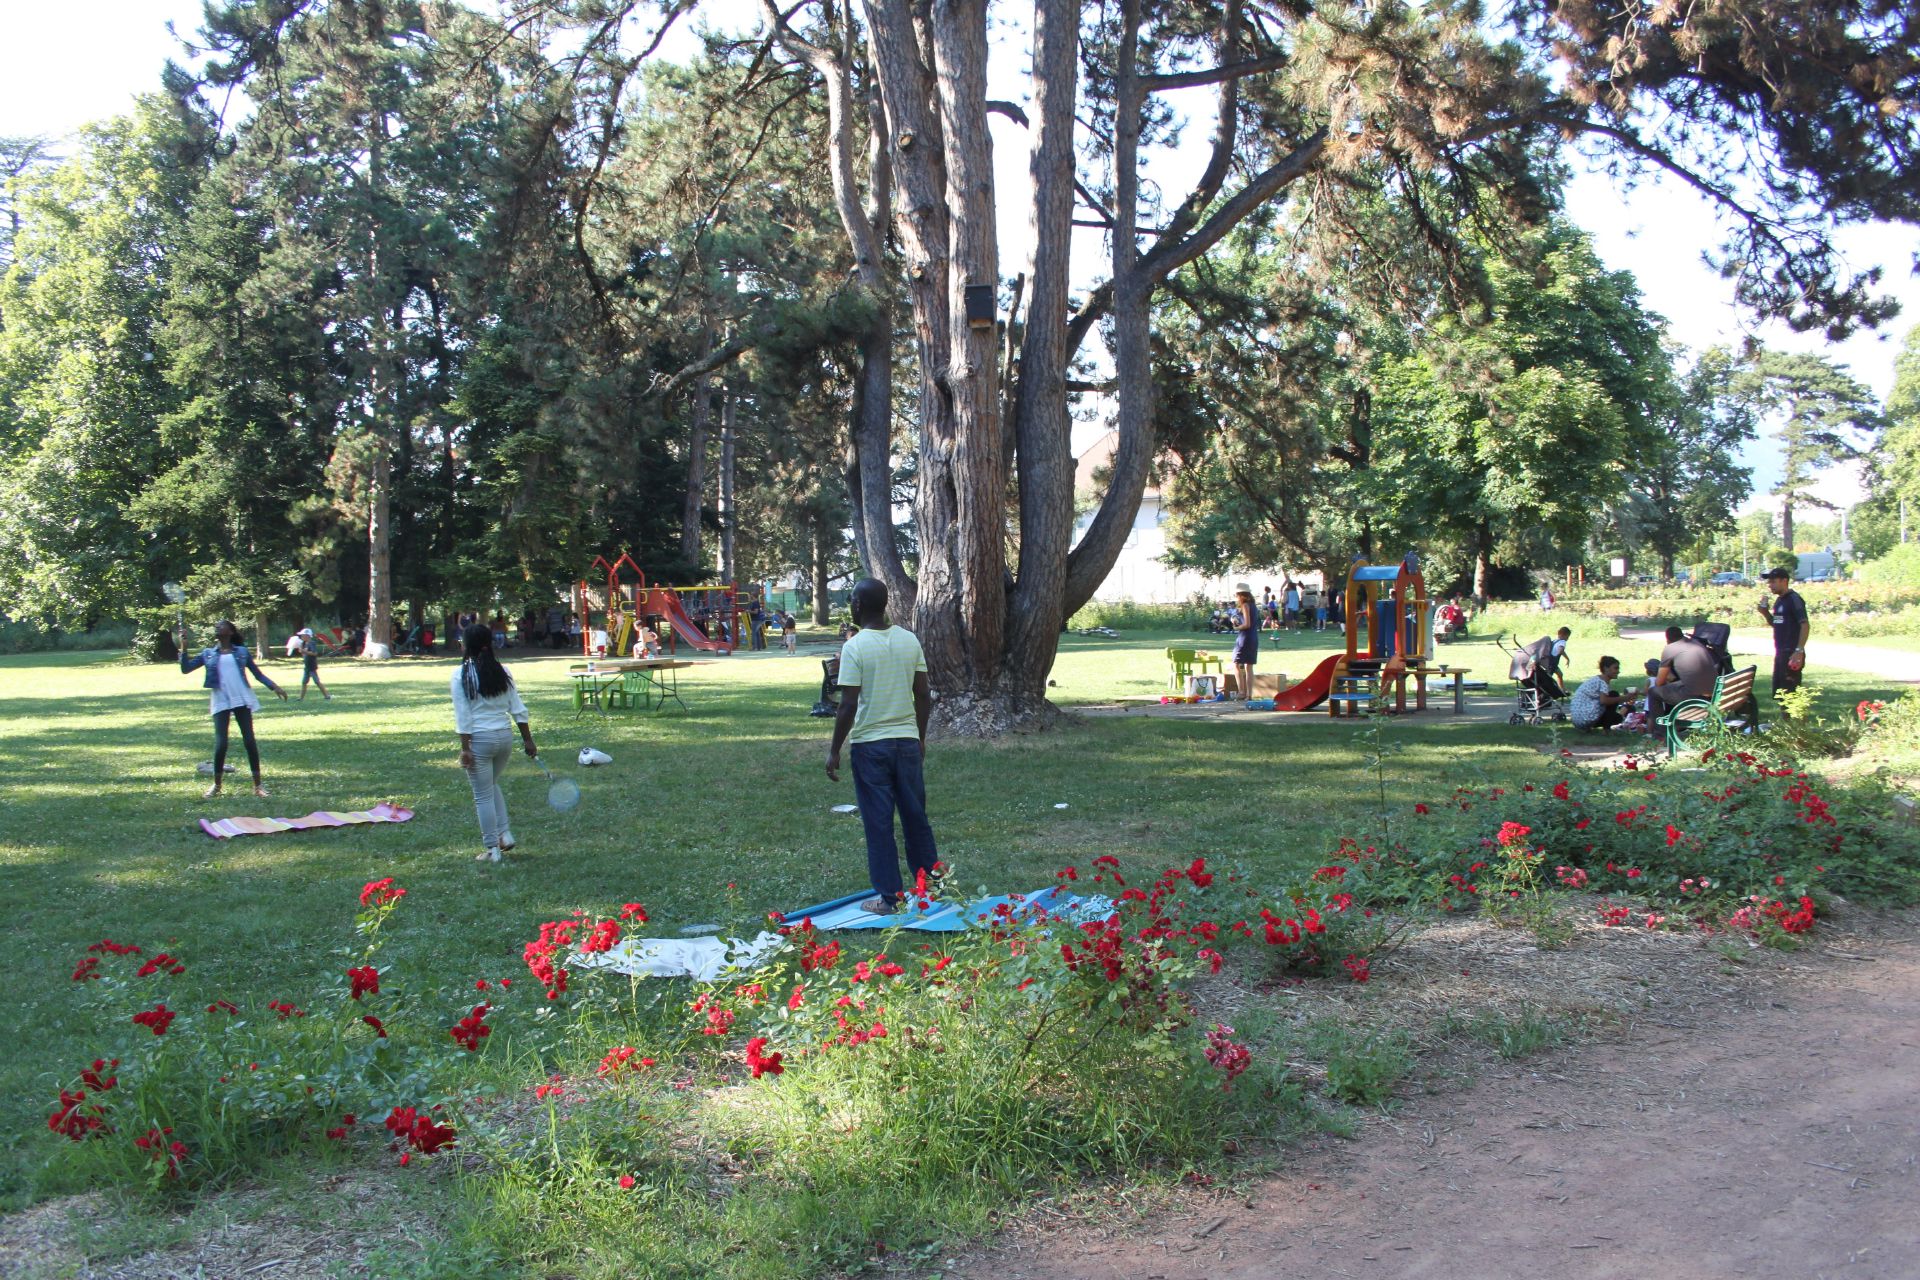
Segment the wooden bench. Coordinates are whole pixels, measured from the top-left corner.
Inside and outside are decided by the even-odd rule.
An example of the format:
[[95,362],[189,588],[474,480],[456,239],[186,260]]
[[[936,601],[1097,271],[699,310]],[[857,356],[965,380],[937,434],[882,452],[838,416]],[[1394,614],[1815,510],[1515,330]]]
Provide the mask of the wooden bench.
[[[1684,750],[1686,734],[1704,725],[1711,726],[1713,738],[1720,741],[1733,731],[1758,727],[1758,714],[1753,692],[1757,675],[1757,667],[1750,667],[1717,678],[1711,697],[1705,699],[1687,699],[1675,705],[1655,723],[1665,729],[1668,755],[1673,758]],[[1751,719],[1747,717],[1750,705],[1754,708]]]

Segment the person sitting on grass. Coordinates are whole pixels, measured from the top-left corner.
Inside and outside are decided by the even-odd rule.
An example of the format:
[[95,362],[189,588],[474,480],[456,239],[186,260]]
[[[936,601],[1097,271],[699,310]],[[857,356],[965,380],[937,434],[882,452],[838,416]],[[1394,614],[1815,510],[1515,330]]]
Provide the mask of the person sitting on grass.
[[1611,682],[1619,677],[1621,667],[1618,660],[1610,656],[1603,656],[1598,665],[1598,673],[1578,686],[1573,695],[1570,716],[1573,727],[1584,731],[1605,730],[1622,723],[1624,716],[1621,707],[1632,703],[1633,695],[1613,692]]
[[843,746],[850,740],[853,783],[866,841],[870,881],[876,895],[860,904],[867,911],[884,915],[900,908],[905,891],[893,829],[896,810],[905,836],[907,865],[918,884],[922,872],[930,880],[939,877],[938,853],[927,812],[923,769],[925,736],[932,703],[924,654],[916,635],[890,623],[886,615],[887,591],[883,583],[869,577],[854,584],[850,606],[857,631],[843,645],[837,677],[840,701],[825,768],[829,781],[838,781]]

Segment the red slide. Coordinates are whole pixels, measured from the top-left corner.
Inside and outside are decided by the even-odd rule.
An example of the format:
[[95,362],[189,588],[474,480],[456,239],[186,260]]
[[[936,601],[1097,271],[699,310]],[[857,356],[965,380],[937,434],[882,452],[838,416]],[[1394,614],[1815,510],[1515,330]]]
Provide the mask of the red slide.
[[1324,658],[1308,676],[1275,696],[1275,711],[1307,711],[1319,706],[1328,696],[1335,667],[1343,655],[1335,654]]
[[653,593],[653,602],[665,617],[680,640],[696,649],[731,654],[733,646],[725,642],[712,640],[703,635],[687,616],[671,592],[660,591]]

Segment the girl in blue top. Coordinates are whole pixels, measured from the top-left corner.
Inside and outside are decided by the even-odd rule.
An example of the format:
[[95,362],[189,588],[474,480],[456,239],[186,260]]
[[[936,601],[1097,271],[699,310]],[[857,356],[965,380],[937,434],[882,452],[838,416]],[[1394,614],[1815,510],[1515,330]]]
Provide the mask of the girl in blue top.
[[215,730],[214,780],[203,796],[205,800],[221,794],[231,719],[238,722],[251,768],[254,794],[263,798],[268,795],[262,784],[260,760],[251,718],[260,705],[246,678],[249,672],[284,701],[288,695],[258,668],[231,621],[222,621],[216,625],[216,644],[189,657],[183,629],[180,646],[182,673],[205,669],[204,687],[211,691],[210,708]]

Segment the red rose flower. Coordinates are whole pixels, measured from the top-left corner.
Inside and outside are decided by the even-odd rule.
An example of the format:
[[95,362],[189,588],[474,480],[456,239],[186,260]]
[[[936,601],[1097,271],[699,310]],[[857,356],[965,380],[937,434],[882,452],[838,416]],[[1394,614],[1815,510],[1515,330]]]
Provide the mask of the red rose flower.
[[766,1074],[778,1075],[784,1071],[781,1052],[764,1053],[768,1041],[766,1037],[754,1037],[748,1041],[746,1048],[746,1060],[751,1072],[752,1078],[757,1079]]
[[476,1052],[481,1040],[489,1036],[492,1029],[483,1022],[492,1005],[484,1002],[473,1007],[469,1013],[450,1028],[450,1036],[469,1052]]
[[618,941],[621,934],[620,926],[615,920],[601,920],[593,927],[588,936],[581,944],[580,950],[585,953],[596,953],[609,951]]
[[364,966],[349,969],[345,972],[351,983],[350,998],[357,1001],[365,994],[378,994],[380,988],[378,971],[373,966]]
[[132,1020],[135,1024],[148,1027],[156,1037],[164,1035],[177,1014],[167,1009],[164,1002],[160,1002],[151,1010],[142,1011],[132,1015]]

